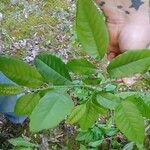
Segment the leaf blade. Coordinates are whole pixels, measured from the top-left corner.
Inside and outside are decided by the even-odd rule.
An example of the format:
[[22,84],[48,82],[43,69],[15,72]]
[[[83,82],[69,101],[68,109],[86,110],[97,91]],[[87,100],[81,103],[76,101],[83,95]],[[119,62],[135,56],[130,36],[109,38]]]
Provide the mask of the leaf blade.
[[91,63],[85,59],[74,59],[70,60],[67,64],[68,71],[69,70],[70,70],[75,73],[81,75],[87,75],[94,74],[96,71],[96,66]]
[[146,72],[150,65],[150,51],[146,49],[142,49],[144,50],[140,50],[128,51],[124,53],[113,59],[107,68],[108,72],[112,78],[125,77],[133,76],[134,74],[139,73],[144,73]]
[[18,94],[23,93],[24,89],[23,87],[15,85],[9,84],[0,84],[0,94],[9,96]]
[[136,105],[136,106],[139,110],[143,117],[150,118],[150,106],[146,104],[142,98],[136,95],[131,96],[126,98],[129,102],[130,101]]
[[0,56],[0,71],[1,71],[10,79],[19,85],[25,86],[29,87],[34,88],[41,86],[43,83],[43,79],[40,74],[39,74],[35,68],[20,60],[15,58],[15,57],[4,56]]
[[9,144],[10,142],[13,146],[17,146],[18,148],[18,146],[25,147],[33,147],[31,148],[37,147],[37,145],[26,140],[21,137],[16,138],[14,140],[14,138],[9,140]]
[[140,143],[142,144],[144,140],[144,120],[141,115],[139,111],[135,105],[132,102],[128,101],[123,101],[115,110],[115,122],[117,126],[125,135],[128,139],[135,142],[136,143]]
[[67,121],[68,123],[73,124],[79,124],[81,129],[84,130],[86,130],[92,126],[97,119],[100,114],[105,114],[106,112],[106,111],[103,107],[98,104],[96,100],[95,93],[94,93],[92,97],[85,103],[77,106],[72,112]]
[[110,93],[100,92],[102,93],[97,94],[97,102],[104,107],[108,109],[113,110],[116,108],[120,101],[119,97],[116,96]]
[[84,114],[86,110],[86,104],[82,104],[77,106],[76,106],[71,113],[67,120],[67,123],[72,124],[74,124],[78,122]]
[[59,92],[55,90],[51,90],[41,99],[39,103],[35,108],[32,113],[30,117],[30,130],[34,132],[37,132],[41,130],[46,129],[52,128],[58,125],[65,117],[67,115],[70,113],[73,107],[73,103],[71,99],[67,94],[60,92]]
[[108,34],[106,26],[104,21],[104,17],[97,8],[93,1],[91,0],[78,0],[77,5],[76,24],[76,28],[77,36],[79,40],[83,46],[86,52],[91,56],[95,57],[99,56],[101,59],[105,55],[108,45]]
[[71,84],[71,78],[69,74],[65,64],[61,61],[61,59],[55,56],[48,54],[43,54],[45,53],[38,55],[35,60],[35,64],[38,70],[45,80],[51,82],[55,85],[58,85]]
[[20,97],[17,101],[16,105],[15,106],[15,113],[18,115],[26,115],[30,116],[32,112],[36,106],[39,102],[41,98],[39,93],[32,93],[30,94],[24,95]]

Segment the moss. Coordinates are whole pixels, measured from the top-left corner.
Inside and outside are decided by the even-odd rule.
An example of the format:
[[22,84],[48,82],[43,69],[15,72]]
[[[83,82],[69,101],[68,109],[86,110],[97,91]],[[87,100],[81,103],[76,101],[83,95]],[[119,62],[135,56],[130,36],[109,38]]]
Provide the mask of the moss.
[[[33,5],[33,1],[28,1],[29,6],[30,5],[37,6],[37,7],[39,11],[38,13],[37,10],[32,10],[28,12],[26,12],[27,17],[25,17],[24,7],[23,3],[17,3],[17,5],[12,5],[9,3],[3,3],[4,7],[3,7],[1,12],[4,14],[4,19],[1,24],[3,29],[5,29],[9,35],[10,37],[14,37],[17,39],[27,38],[36,33],[36,34],[41,35],[45,35],[50,32],[49,31],[51,26],[55,26],[58,22],[57,19],[51,16],[50,11],[51,10],[55,7],[59,5],[56,4],[60,4],[60,6],[66,6],[66,3],[64,2],[60,2],[52,0],[42,4],[37,1]],[[1,4],[3,2],[2,0]]]
[[61,1],[59,0],[49,0],[51,1],[47,1],[44,5],[44,7],[46,10],[50,8],[54,8],[59,7],[65,10],[68,8],[68,5],[66,0]]

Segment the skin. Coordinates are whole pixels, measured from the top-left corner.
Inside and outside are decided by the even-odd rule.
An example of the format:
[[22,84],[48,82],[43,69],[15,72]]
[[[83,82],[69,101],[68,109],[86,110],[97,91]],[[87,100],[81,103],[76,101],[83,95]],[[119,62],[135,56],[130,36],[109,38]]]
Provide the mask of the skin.
[[108,28],[110,41],[109,39],[108,55],[108,59],[110,60],[115,57],[119,54],[128,50],[140,49],[145,48],[150,48],[150,4],[149,0],[100,0],[96,0],[97,5],[98,5],[104,14],[106,18],[106,23]]

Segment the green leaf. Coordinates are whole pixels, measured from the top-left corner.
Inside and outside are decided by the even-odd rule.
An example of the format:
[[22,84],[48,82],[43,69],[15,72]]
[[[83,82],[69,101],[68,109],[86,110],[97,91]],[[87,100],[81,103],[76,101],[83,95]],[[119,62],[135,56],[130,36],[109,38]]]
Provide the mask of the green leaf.
[[135,143],[133,142],[129,142],[131,143],[127,143],[123,148],[123,150],[133,150]]
[[136,143],[140,143],[142,144],[144,140],[144,120],[138,109],[132,102],[128,101],[123,101],[115,110],[115,121],[117,126],[124,134],[128,139]]
[[105,24],[104,17],[100,11],[98,10],[96,6],[92,0],[78,0],[77,5],[76,25],[76,29],[78,38],[87,53],[91,56],[95,57],[100,56],[98,57],[103,58],[105,54],[108,47],[108,41],[109,41],[107,28]]
[[146,78],[145,81],[149,86],[150,84],[150,78]]
[[107,84],[105,88],[106,93],[107,92],[111,92],[116,91],[114,90],[118,87],[115,85],[111,84]]
[[145,147],[143,143],[141,144],[136,144],[137,149],[140,150],[145,150]]
[[66,66],[64,62],[59,58],[55,56],[48,54],[41,54],[37,56],[35,60],[35,64],[38,70],[43,77],[46,81],[51,82],[56,85],[72,84],[71,83],[71,79]]
[[150,108],[150,93],[148,92],[144,93],[143,92],[139,93],[139,96],[143,99],[147,106],[148,105]]
[[97,113],[97,112],[94,108],[93,106],[88,103],[86,107],[86,111],[82,117],[79,121],[80,128],[83,130],[86,130],[90,128],[91,126],[92,128],[92,126],[96,121],[99,115],[99,113]]
[[10,79],[19,85],[25,86],[29,87],[34,88],[41,86],[43,83],[41,75],[37,72],[37,70],[28,64],[27,64],[20,60],[13,57],[5,56],[0,56],[0,71],[1,71]]
[[103,106],[99,104],[96,98],[97,95],[95,95],[97,94],[93,95],[92,100],[88,102],[92,104],[90,104],[95,110],[95,112],[96,110],[98,114],[105,114],[107,111],[106,110]]
[[88,150],[84,145],[80,144],[80,149],[78,150]]
[[85,59],[74,59],[70,60],[67,64],[68,70],[69,70],[77,74],[82,75],[87,75],[94,74],[96,71],[96,66],[91,63]]
[[100,140],[92,142],[91,142],[87,145],[94,148],[96,148],[103,143],[103,139],[101,140]]
[[132,76],[138,73],[145,73],[148,69],[150,66],[150,51],[146,49],[142,49],[144,50],[140,50],[128,51],[120,55],[112,60],[107,69],[109,73],[112,78],[116,78],[127,77]]
[[126,99],[129,101],[130,101],[136,105],[136,106],[139,110],[143,117],[149,118],[150,120],[150,106],[149,106],[144,102],[142,98],[134,95],[134,96],[127,97]]
[[88,77],[81,80],[83,81],[83,82],[88,85],[96,85],[101,84],[99,83],[103,80],[99,78],[89,77]]
[[23,92],[24,91],[24,87],[23,89],[22,87],[10,84],[0,84],[0,94],[4,95],[8,95],[9,96],[19,94]]
[[121,93],[117,93],[116,96],[122,98],[122,99],[126,99],[127,97],[135,95],[139,95],[139,93],[137,92],[119,92]]
[[71,111],[73,107],[73,103],[71,99],[68,94],[65,93],[61,91],[55,90],[51,90],[43,97],[33,111],[30,117],[30,129],[31,131],[36,132],[40,131],[44,129],[54,128],[55,127],[64,119],[65,119],[65,116],[69,114]]
[[[13,148],[13,150],[35,150],[33,148],[27,147],[17,147]],[[36,148],[36,150],[37,150],[37,149]]]
[[116,95],[122,99],[125,99],[131,96],[133,96],[140,97],[149,108],[150,106],[150,93],[146,92],[121,92],[117,94]]
[[91,133],[92,128],[90,131],[90,129],[86,131],[84,131],[80,129],[80,131],[78,135],[77,135],[75,140],[80,141],[85,141],[83,142],[88,143],[94,140],[95,140],[94,137],[94,135],[92,131]]
[[32,112],[36,106],[39,102],[41,98],[39,93],[32,93],[30,94],[24,95],[20,97],[17,101],[16,105],[15,106],[15,113],[18,115],[26,115],[30,116]]
[[67,123],[72,124],[78,123],[78,122],[82,117],[84,114],[86,110],[86,103],[84,104],[82,104],[75,107],[71,113],[67,120]]
[[21,137],[17,138],[13,139],[15,138],[8,140],[10,144],[11,143],[14,147],[15,146],[20,147],[18,146],[25,147],[34,147],[32,148],[37,147],[37,145],[30,142],[26,140]]
[[113,110],[117,107],[120,102],[120,98],[114,95],[115,94],[100,92],[102,93],[97,94],[97,102],[104,107],[109,109]]
[[86,130],[92,126],[95,122],[100,114],[102,114],[106,113],[106,110],[101,106],[94,102],[93,103],[93,99],[92,99],[86,103],[86,110],[84,114],[80,120],[78,122],[82,130]]
[[68,123],[72,124],[76,124],[78,123],[80,125],[81,129],[86,130],[92,126],[97,119],[99,115],[99,114],[103,114],[107,112],[106,111],[103,107],[98,104],[95,98],[95,95],[93,95],[91,99],[87,102],[78,106],[76,106],[74,110],[72,112],[67,121]]

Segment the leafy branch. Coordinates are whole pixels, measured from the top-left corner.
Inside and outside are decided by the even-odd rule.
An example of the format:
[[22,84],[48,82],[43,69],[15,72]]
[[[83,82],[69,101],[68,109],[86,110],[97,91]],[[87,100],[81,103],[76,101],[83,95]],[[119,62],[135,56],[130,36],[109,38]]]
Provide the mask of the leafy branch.
[[[107,68],[111,81],[102,83],[99,78],[93,77],[97,72],[97,67],[93,64],[85,59],[72,59],[66,64],[59,58],[50,54],[44,53],[37,55],[34,62],[35,66],[32,66],[14,57],[4,56],[0,56],[0,71],[15,83],[17,85],[8,85],[0,84],[0,94],[9,95],[23,94],[18,100],[15,107],[15,113],[18,115],[25,115],[29,117],[30,121],[30,131],[37,132],[46,129],[53,128],[68,116],[67,123],[80,125],[81,129],[86,130],[92,126],[99,116],[105,116],[111,110],[114,114],[116,127],[131,141],[135,142],[137,144],[144,144],[144,120],[150,118],[150,106],[146,101],[148,98],[144,95],[138,95],[136,91],[134,91],[135,93],[130,92],[119,95],[118,91],[110,92],[105,90],[105,87],[113,82],[118,78],[133,76],[137,73],[145,73],[150,68],[150,51],[146,49],[130,51],[120,55],[111,61]],[[92,0],[78,0],[77,6],[76,29],[79,41],[90,56],[102,59],[106,52],[108,45],[108,34],[103,15],[98,10]],[[91,92],[91,97],[88,97],[86,102],[74,107],[74,103],[70,95],[65,91],[71,88],[85,88]],[[74,84],[70,75],[70,72],[81,77],[83,84]]]

